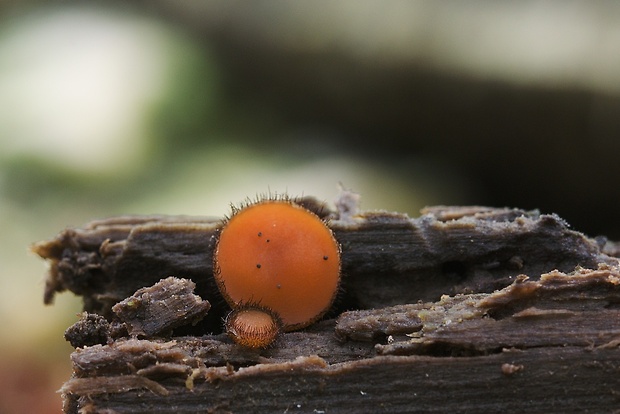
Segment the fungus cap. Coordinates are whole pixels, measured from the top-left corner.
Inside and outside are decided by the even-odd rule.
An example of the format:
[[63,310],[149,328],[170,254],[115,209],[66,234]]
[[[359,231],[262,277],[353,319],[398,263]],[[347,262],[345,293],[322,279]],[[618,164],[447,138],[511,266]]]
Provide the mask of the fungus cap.
[[232,311],[227,317],[225,323],[225,328],[228,335],[238,344],[250,348],[265,348],[271,344],[277,337],[281,328],[281,323],[279,317],[267,309],[262,308],[249,305],[250,306],[242,306]]
[[214,273],[219,289],[231,307],[235,308],[245,303],[255,303],[276,313],[282,321],[284,331],[289,331],[307,326],[322,316],[330,307],[338,290],[340,275],[340,247],[328,226],[315,214],[289,200],[265,200],[247,206],[235,212],[221,230],[214,254]]

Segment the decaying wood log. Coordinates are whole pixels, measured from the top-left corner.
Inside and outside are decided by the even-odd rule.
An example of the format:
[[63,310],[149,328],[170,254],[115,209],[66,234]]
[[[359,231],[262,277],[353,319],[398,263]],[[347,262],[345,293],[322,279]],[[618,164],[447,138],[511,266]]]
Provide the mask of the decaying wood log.
[[[577,265],[593,269],[600,263],[615,263],[616,259],[601,252],[606,242],[590,239],[569,228],[559,217],[514,209],[494,209],[478,207],[459,208],[438,207],[424,210],[421,217],[412,219],[402,214],[381,212],[350,213],[344,207],[333,213],[325,209],[323,215],[330,218],[330,225],[342,246],[343,288],[334,312],[349,308],[366,309],[438,299],[441,295],[465,292],[491,292],[511,284],[516,275],[524,274],[535,280],[541,274],[555,269],[570,273]],[[213,305],[205,323],[206,330],[217,331],[224,311],[223,303],[212,277],[212,250],[221,219],[155,216],[151,217],[124,217],[92,222],[81,229],[67,229],[52,240],[38,243],[32,249],[50,262],[50,272],[46,281],[45,302],[51,303],[55,293],[69,290],[84,297],[84,310],[110,317],[112,305],[131,295],[138,289],[149,286],[169,276],[190,279],[197,284],[196,293]]]
[[[49,303],[57,291],[69,290],[84,297],[85,316],[67,332],[77,350],[71,355],[74,373],[62,388],[66,412],[408,412],[611,412],[620,406],[620,268],[613,244],[572,231],[558,216],[512,209],[436,207],[424,210],[421,217],[412,219],[396,213],[358,212],[345,202],[336,211],[322,210],[342,247],[343,288],[333,312],[320,322],[304,330],[282,334],[273,346],[263,350],[249,350],[235,345],[221,331],[221,317],[227,309],[212,280],[211,252],[220,220],[188,217],[134,217],[96,221],[81,229],[66,230],[51,241],[38,243],[33,249],[51,263],[44,299]],[[178,308],[165,306],[135,322],[136,314],[119,318],[112,306],[128,297],[161,298],[167,277],[181,295]],[[202,323],[191,326],[203,313],[171,315],[179,309],[206,308],[212,306]],[[135,329],[161,317],[168,329]]]

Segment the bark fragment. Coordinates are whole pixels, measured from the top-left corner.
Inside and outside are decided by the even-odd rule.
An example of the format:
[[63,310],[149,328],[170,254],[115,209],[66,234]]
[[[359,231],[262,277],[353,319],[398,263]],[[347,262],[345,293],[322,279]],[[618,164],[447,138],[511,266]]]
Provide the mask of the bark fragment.
[[149,287],[139,289],[130,297],[121,301],[112,307],[112,311],[125,325],[129,334],[133,336],[152,337],[169,331],[180,326],[197,323],[205,316],[210,308],[210,304],[193,293],[196,284],[189,280],[172,277],[168,277]]

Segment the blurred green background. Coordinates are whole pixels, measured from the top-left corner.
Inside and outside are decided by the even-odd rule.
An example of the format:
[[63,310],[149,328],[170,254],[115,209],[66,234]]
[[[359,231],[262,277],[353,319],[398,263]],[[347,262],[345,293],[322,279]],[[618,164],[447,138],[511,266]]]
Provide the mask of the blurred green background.
[[63,293],[50,308],[41,303],[46,264],[27,250],[33,242],[50,238],[64,228],[80,226],[92,219],[123,214],[161,214],[224,215],[236,203],[266,192],[312,195],[331,203],[337,195],[339,183],[362,194],[362,208],[394,210],[417,216],[421,206],[439,204],[484,204],[554,211],[584,233],[620,238],[617,154],[620,146],[620,4],[612,2],[354,1],[328,2],[154,0],[133,2],[101,1],[87,5],[72,0],[55,7],[39,1],[0,2],[0,319],[0,413],[57,413],[62,408],[57,391],[70,374],[70,347],[61,336],[82,308],[79,299]]

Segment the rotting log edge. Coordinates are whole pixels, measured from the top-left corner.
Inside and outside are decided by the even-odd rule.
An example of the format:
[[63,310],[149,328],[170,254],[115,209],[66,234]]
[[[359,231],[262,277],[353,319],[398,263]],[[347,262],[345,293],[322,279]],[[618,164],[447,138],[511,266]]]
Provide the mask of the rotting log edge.
[[[505,351],[498,354],[466,358],[413,356],[384,356],[327,367],[319,357],[301,357],[293,361],[275,364],[263,364],[233,372],[225,367],[206,369],[210,381],[198,384],[179,380],[161,383],[159,389],[141,379],[134,384],[125,384],[127,391],[116,394],[105,394],[116,389],[98,388],[97,392],[86,395],[83,390],[102,386],[100,379],[71,379],[61,389],[68,397],[66,407],[80,407],[86,412],[104,412],[157,413],[170,412],[172,406],[177,413],[204,412],[266,412],[345,413],[414,412],[418,413],[451,412],[523,413],[538,412],[562,413],[611,412],[617,409],[620,399],[617,390],[620,383],[617,372],[620,367],[620,352],[616,349],[593,349],[565,347]],[[523,367],[512,374],[506,373],[504,364]]]
[[[589,267],[588,274],[608,272],[608,292],[602,295],[595,282],[586,291],[593,295],[582,304],[604,310],[600,317],[611,317],[609,329],[599,343],[576,342],[577,346],[560,346],[556,343],[508,352],[497,348],[473,352],[451,343],[458,335],[446,340],[444,328],[432,330],[428,320],[410,334],[420,333],[430,347],[412,346],[405,327],[373,330],[355,340],[340,331],[340,341],[336,340],[333,321],[327,320],[310,329],[283,335],[275,347],[253,355],[238,350],[221,335],[204,338],[214,342],[208,351],[221,359],[212,366],[195,366],[190,376],[182,378],[188,371],[167,361],[160,370],[144,366],[135,374],[110,369],[102,378],[96,370],[74,378],[66,384],[65,412],[111,410],[142,413],[134,404],[151,404],[148,412],[165,412],[170,402],[190,412],[200,406],[217,412],[285,409],[310,412],[328,407],[330,412],[432,412],[439,406],[441,411],[581,412],[585,408],[603,410],[618,405],[618,378],[618,293],[615,283],[618,259],[607,255],[606,244],[570,230],[558,216],[508,209],[442,207],[428,210],[418,219],[390,213],[363,213],[342,218],[332,211],[330,224],[343,248],[345,301],[365,310],[340,315],[339,323],[348,315],[361,321],[365,312],[382,311],[389,318],[392,306],[418,307],[414,315],[446,305],[440,295],[473,292],[459,297],[474,299],[499,287],[506,290],[521,283],[535,283],[544,274],[556,268],[568,273],[577,266]],[[210,269],[210,248],[219,220],[153,216],[149,218],[121,218],[98,222],[84,228],[62,232],[57,239],[37,244],[35,251],[52,261],[47,296],[67,288],[85,296],[85,309],[103,313],[131,288],[150,286],[163,276],[145,272],[170,259],[175,267],[184,247],[189,246],[189,262],[180,263],[178,276],[208,277]],[[521,327],[537,327],[526,322],[568,316],[583,320],[570,328],[587,326],[591,313],[562,308],[566,302],[550,300],[519,306],[500,304],[497,315],[506,320],[521,318]],[[134,374],[158,383],[171,395],[162,398],[153,387],[135,385],[119,393],[90,393],[75,387],[97,377],[113,381],[120,374],[128,384]],[[320,349],[318,358],[328,365],[287,374],[278,369],[316,355],[309,349]],[[259,376],[237,376],[248,365],[271,368],[261,389]],[[355,353],[330,359],[331,350],[357,347],[359,362],[349,362]],[[402,376],[406,372],[438,374],[426,383]],[[442,376],[449,371],[462,376],[469,370],[470,380],[460,385]],[[518,388],[489,391],[490,386],[505,379]],[[452,405],[447,396],[474,390],[466,399]],[[335,386],[344,398],[325,399],[324,390]],[[545,389],[543,379],[551,379],[555,390],[537,394],[533,389]],[[348,363],[362,370],[348,378],[343,370]],[[146,267],[136,267],[137,260],[127,261],[128,254],[147,261]],[[361,388],[366,383],[382,394],[379,398]],[[224,369],[227,375],[208,381],[209,375]],[[360,387],[361,402],[347,392]],[[94,346],[75,351],[73,359],[83,352],[95,352]],[[471,371],[470,362],[480,367],[481,378]],[[576,361],[571,372],[561,361]],[[595,369],[600,388],[587,371]],[[238,399],[248,388],[259,392]],[[484,332],[485,325],[473,325],[472,331]],[[291,385],[274,391],[280,380]],[[484,384],[487,393],[478,395],[476,389]],[[530,282],[515,277],[521,273],[530,276]],[[509,397],[524,392],[530,399]],[[575,394],[558,401],[560,393]],[[360,368],[373,365],[372,373]],[[575,374],[586,382],[575,383]],[[369,286],[379,291],[368,295]],[[502,359],[504,354],[521,358]],[[425,392],[425,399],[412,392]],[[109,346],[122,345],[123,338]],[[164,246],[174,254],[165,255]],[[527,378],[524,383],[512,379]],[[458,273],[456,280],[449,272]]]
[[[366,309],[438,299],[441,295],[468,292],[489,292],[510,285],[516,275],[524,274],[535,280],[541,274],[555,269],[568,273],[578,266],[594,269],[600,263],[615,264],[617,259],[602,253],[603,244],[569,228],[559,217],[514,209],[494,209],[479,207],[457,208],[438,207],[424,210],[425,215],[412,219],[399,213],[367,212],[344,216],[338,212],[328,211],[324,213],[342,248],[342,290],[335,304],[335,314],[344,309],[357,308]],[[32,249],[51,263],[46,283],[45,302],[51,302],[55,293],[68,290],[84,297],[84,310],[110,316],[110,308],[119,301],[131,295],[139,288],[149,286],[169,276],[191,279],[197,284],[197,294],[214,305],[209,315],[219,322],[223,314],[222,301],[212,276],[212,251],[220,220],[205,218],[153,216],[149,217],[123,217],[93,222],[81,229],[67,229],[50,241],[37,243]]]
[[[392,309],[347,312],[338,319],[336,331],[341,330],[339,342],[333,334],[334,325],[327,320],[307,331],[286,333],[274,347],[260,352],[245,350],[230,343],[224,335],[174,338],[170,340],[120,339],[110,344],[77,349],[73,354],[74,376],[63,387],[67,412],[100,412],[108,409],[117,412],[167,412],[171,405],[179,414],[199,410],[217,412],[268,412],[293,408],[301,412],[418,412],[452,411],[457,412],[574,412],[610,410],[619,404],[620,368],[620,269],[603,265],[597,270],[581,269],[568,276],[555,271],[541,276],[538,282],[522,278],[503,290],[489,294],[475,294],[446,297],[435,303],[418,304],[415,313],[423,326],[409,335],[397,334],[393,340],[378,344],[374,334],[366,335],[366,341],[356,342],[346,339],[361,328],[347,326],[346,320],[356,320],[360,323],[372,313],[366,327],[386,333],[384,324],[372,326],[378,315],[389,318]],[[540,322],[556,328],[540,329]],[[497,319],[488,317],[489,312],[497,314]],[[437,345],[448,354],[437,352]]]

